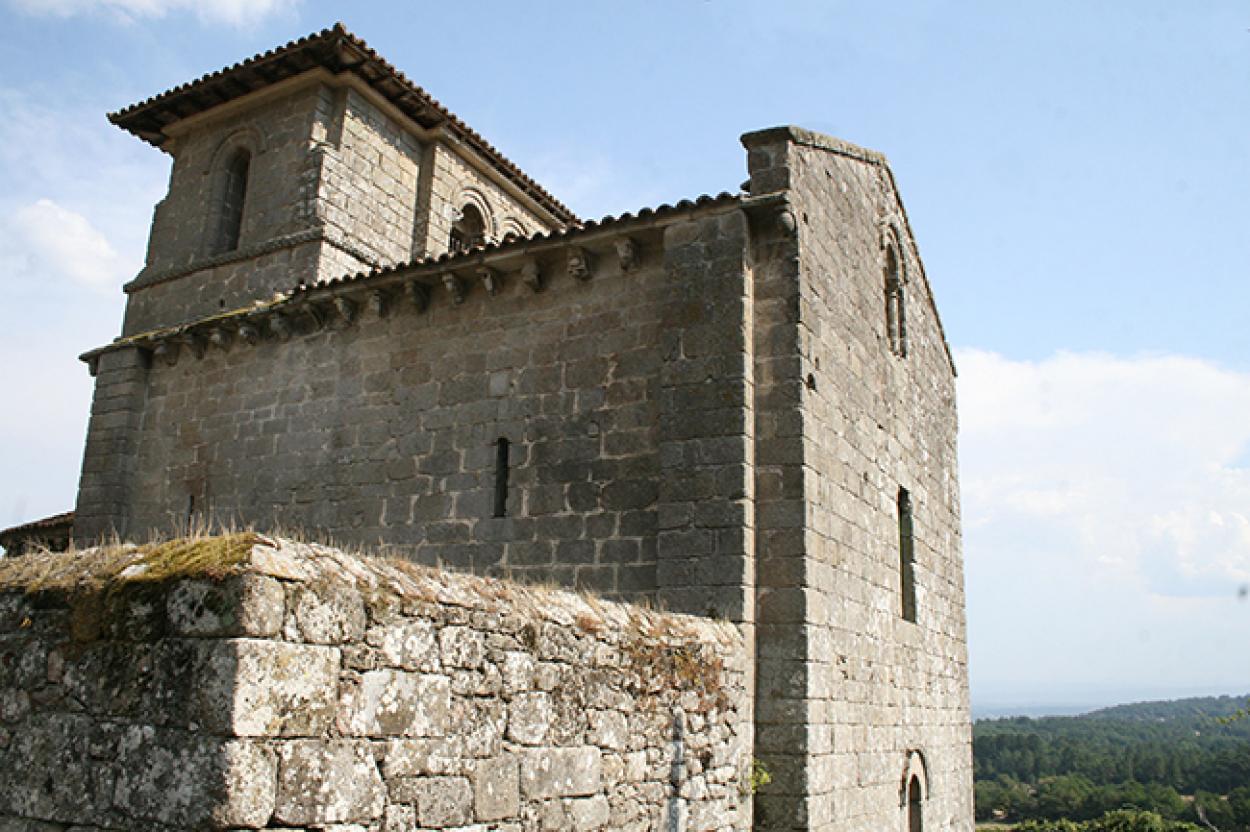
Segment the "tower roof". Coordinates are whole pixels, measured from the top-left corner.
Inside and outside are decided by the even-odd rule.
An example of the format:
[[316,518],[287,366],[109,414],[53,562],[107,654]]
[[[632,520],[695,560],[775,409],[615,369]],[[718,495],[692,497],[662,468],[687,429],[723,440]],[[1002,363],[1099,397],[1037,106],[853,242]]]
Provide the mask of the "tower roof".
[[580,221],[577,216],[485,139],[338,22],[333,27],[309,35],[171,89],[108,115],[109,121],[159,148],[166,141],[165,126],[318,67],[336,74],[352,72],[423,128],[444,130],[486,159],[499,173],[562,222],[576,226]]

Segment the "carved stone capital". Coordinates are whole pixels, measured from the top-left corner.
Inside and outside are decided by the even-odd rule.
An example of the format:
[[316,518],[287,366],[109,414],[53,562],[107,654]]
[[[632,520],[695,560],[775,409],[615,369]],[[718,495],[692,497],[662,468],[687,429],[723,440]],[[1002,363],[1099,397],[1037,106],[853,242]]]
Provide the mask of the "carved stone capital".
[[202,359],[207,349],[207,341],[203,336],[195,332],[188,332],[181,336],[182,343],[188,347],[196,359]]
[[784,207],[777,210],[774,219],[779,230],[786,236],[792,236],[797,233],[798,224],[797,219],[792,210],[787,207]]
[[543,275],[538,262],[535,258],[528,258],[523,263],[520,272],[522,282],[534,292],[540,291],[543,287]]
[[638,245],[635,240],[629,237],[620,237],[615,242],[615,248],[620,267],[622,271],[630,271],[637,267],[640,257],[640,250]]
[[178,342],[171,339],[163,339],[156,344],[153,349],[153,356],[161,361],[168,366],[172,366],[176,365],[178,360],[179,346]]
[[387,309],[387,297],[386,293],[379,289],[372,290],[368,297],[368,307],[373,314],[379,317],[385,316]]
[[261,337],[261,333],[259,328],[251,322],[245,322],[239,325],[238,333],[241,339],[249,345],[254,345],[258,343]]
[[418,312],[423,312],[428,308],[430,297],[429,289],[424,285],[414,280],[409,280],[404,285],[405,294]]
[[452,297],[455,304],[460,304],[464,302],[466,289],[463,281],[455,275],[450,273],[443,276],[443,284]]
[[341,296],[334,298],[334,308],[339,315],[345,322],[350,323],[354,322],[358,311],[356,303],[345,297]]
[[281,313],[274,313],[268,320],[269,327],[276,337],[283,341],[288,341],[293,333],[292,325],[285,315]]
[[502,285],[502,279],[500,273],[495,269],[486,266],[482,266],[477,269],[477,275],[484,288],[489,295],[493,296],[497,295]]
[[224,327],[218,326],[210,329],[208,339],[211,344],[226,351],[231,346],[233,339],[233,331]]
[[593,263],[589,254],[586,250],[580,247],[575,246],[570,248],[568,254],[567,267],[569,275],[576,280],[584,282],[589,280],[592,276]]

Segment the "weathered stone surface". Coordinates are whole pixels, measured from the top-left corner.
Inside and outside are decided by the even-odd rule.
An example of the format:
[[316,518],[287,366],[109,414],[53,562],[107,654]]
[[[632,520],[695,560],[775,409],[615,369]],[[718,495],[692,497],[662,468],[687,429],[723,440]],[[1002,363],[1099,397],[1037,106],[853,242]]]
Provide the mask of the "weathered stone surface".
[[601,782],[601,752],[595,747],[585,746],[576,748],[545,748],[529,750],[523,753],[520,779],[522,791],[527,798],[546,798],[591,795],[599,790]]
[[278,786],[274,817],[280,824],[293,825],[337,823],[372,820],[381,816],[386,802],[385,787],[367,744],[358,742],[298,740],[282,744],[279,750]]
[[244,636],[267,637],[277,633],[282,624],[284,607],[284,592],[279,582],[266,576],[249,574],[230,578],[224,581],[186,580],[176,584],[166,598],[165,609],[171,632],[180,635],[196,637],[225,636]]
[[222,749],[222,763],[223,773],[222,796],[212,813],[214,824],[223,827],[264,828],[274,811],[277,785],[277,754],[270,748],[257,742],[236,741],[226,743]]
[[431,622],[403,620],[387,627],[374,627],[365,635],[368,643],[377,647],[386,664],[407,670],[428,671],[436,670],[441,666],[439,642],[434,626]]
[[550,695],[542,692],[517,694],[510,703],[507,733],[508,738],[516,742],[527,745],[539,745],[545,740],[553,718],[553,712]]
[[357,686],[345,698],[339,725],[344,734],[354,736],[388,737],[403,736],[441,736],[447,732],[448,726],[451,684],[446,677],[393,670],[380,670],[363,673]]
[[462,826],[473,820],[473,792],[469,779],[462,777],[432,777],[423,779],[418,796],[417,805],[417,817],[422,826],[433,828],[444,828]]
[[475,761],[472,771],[474,816],[480,821],[502,820],[516,816],[520,807],[519,778],[519,762],[516,757],[509,755],[487,760]]
[[316,591],[306,588],[296,589],[293,594],[294,616],[300,631],[301,638],[305,643],[334,645],[359,640],[363,637],[367,621],[363,602],[358,593],[332,586]]
[[210,682],[197,692],[197,710],[207,728],[236,736],[314,736],[322,734],[332,724],[337,706],[337,691],[340,655],[337,648],[245,639],[224,640],[204,665],[211,669]]
[[[570,594],[356,559],[324,547],[279,541],[263,572],[276,560],[290,561],[285,597],[326,592],[325,602],[305,600],[306,609],[367,607],[371,620],[362,642],[340,647],[297,641],[324,638],[327,630],[300,626],[293,612],[268,639],[147,631],[147,642],[101,640],[71,651],[54,628],[27,634],[18,621],[0,635],[10,687],[0,689],[13,702],[0,726],[0,770],[15,772],[16,789],[0,790],[0,817],[34,817],[64,826],[160,832],[167,828],[373,830],[488,830],[646,828],[663,818],[663,797],[675,789],[705,817],[744,817],[739,786],[747,757],[742,637],[731,625],[665,615]],[[203,604],[203,596],[176,583],[150,595],[161,609]],[[715,702],[702,700],[690,686],[700,677],[717,692]],[[683,744],[674,747],[672,713],[684,708]],[[682,674],[665,670],[670,655],[683,655]],[[229,632],[232,625],[210,624],[202,632]],[[49,781],[44,772],[64,769],[65,775]],[[199,613],[179,620],[204,622]]]

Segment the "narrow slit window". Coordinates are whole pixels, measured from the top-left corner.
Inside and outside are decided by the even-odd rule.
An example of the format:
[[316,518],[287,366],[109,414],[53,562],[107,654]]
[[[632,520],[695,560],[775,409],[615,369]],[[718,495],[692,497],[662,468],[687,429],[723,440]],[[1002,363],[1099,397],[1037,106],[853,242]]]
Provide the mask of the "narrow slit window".
[[245,150],[240,149],[231,156],[224,173],[224,183],[220,208],[219,232],[217,238],[217,254],[236,250],[239,246],[250,164],[250,154]]
[[897,504],[900,565],[901,614],[906,621],[915,622],[917,617],[916,602],[913,518],[912,504],[909,492],[904,488],[899,488]]
[[507,512],[507,497],[509,477],[509,466],[510,444],[508,439],[500,437],[496,442],[496,457],[494,503],[494,517],[505,517]]

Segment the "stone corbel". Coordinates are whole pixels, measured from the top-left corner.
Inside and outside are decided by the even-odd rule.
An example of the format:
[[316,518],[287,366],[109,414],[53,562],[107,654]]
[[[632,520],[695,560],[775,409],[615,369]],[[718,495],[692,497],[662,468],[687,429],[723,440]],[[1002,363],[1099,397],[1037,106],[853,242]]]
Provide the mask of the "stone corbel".
[[465,286],[462,280],[453,274],[449,273],[443,276],[443,284],[452,297],[455,304],[462,304],[465,299]]
[[786,237],[794,236],[797,232],[798,224],[797,219],[793,211],[787,207],[783,207],[778,209],[775,215],[775,221],[778,228]]
[[407,297],[418,312],[423,312],[428,308],[430,297],[429,289],[424,285],[414,280],[410,280],[405,283],[404,290]]
[[501,276],[497,270],[486,266],[482,266],[477,269],[477,275],[483,287],[490,296],[494,296],[498,294],[502,284]]
[[620,237],[615,242],[615,248],[620,267],[623,272],[630,271],[637,267],[640,257],[640,252],[639,247],[635,240],[629,237]]
[[289,341],[293,331],[291,324],[286,315],[279,313],[274,313],[268,320],[269,327],[276,337],[283,341]]
[[368,306],[370,310],[375,316],[380,317],[385,316],[387,309],[387,296],[381,289],[376,289],[370,292],[368,300]]
[[181,337],[182,342],[189,348],[196,359],[202,359],[207,349],[207,341],[202,335],[196,332],[186,332]]
[[228,350],[232,343],[233,337],[233,331],[224,327],[217,326],[210,329],[208,339],[212,345],[224,350]]
[[179,346],[178,342],[171,339],[161,339],[154,347],[152,351],[154,357],[160,360],[168,366],[172,366],[176,365],[178,360]]
[[94,378],[98,374],[100,359],[99,355],[93,355],[85,359],[90,376]]
[[590,256],[584,248],[575,246],[570,248],[568,253],[567,268],[570,277],[582,282],[588,281],[592,276],[592,270],[593,264]]
[[540,292],[543,287],[543,277],[541,269],[538,262],[535,258],[528,258],[523,263],[520,272],[522,282],[534,292]]
[[345,322],[349,324],[353,323],[357,315],[357,304],[344,296],[334,297],[334,305],[335,309],[339,315]]
[[240,338],[249,345],[254,345],[258,343],[261,337],[261,333],[258,327],[254,324],[250,322],[245,322],[240,324],[238,331]]

